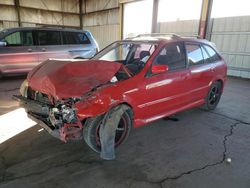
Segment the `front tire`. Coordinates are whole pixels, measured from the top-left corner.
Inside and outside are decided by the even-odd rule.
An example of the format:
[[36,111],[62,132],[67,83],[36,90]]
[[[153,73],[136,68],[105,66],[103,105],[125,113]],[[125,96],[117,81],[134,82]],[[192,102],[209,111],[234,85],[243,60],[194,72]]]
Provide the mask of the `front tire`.
[[[99,134],[100,125],[101,125],[104,115],[100,115],[92,118],[88,118],[85,123],[84,125],[83,132],[84,139],[88,146],[96,152],[99,153],[101,152],[101,146]],[[132,125],[132,117],[131,117],[129,112],[127,111],[125,111],[122,116],[116,130],[115,143],[115,147],[117,147],[124,143],[129,135]]]
[[208,93],[205,100],[206,101],[204,105],[203,106],[204,109],[207,110],[214,110],[217,106],[220,100],[222,92],[222,83],[218,81],[217,81],[212,84]]

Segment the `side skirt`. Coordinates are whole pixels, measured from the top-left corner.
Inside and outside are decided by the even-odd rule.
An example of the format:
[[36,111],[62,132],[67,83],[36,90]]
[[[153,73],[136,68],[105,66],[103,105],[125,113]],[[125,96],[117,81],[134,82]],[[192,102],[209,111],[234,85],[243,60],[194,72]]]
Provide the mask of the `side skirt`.
[[205,100],[203,99],[196,101],[192,103],[186,105],[180,108],[166,112],[150,118],[146,119],[137,119],[136,118],[135,123],[134,127],[136,128],[152,122],[160,119],[177,113],[185,110],[200,106],[204,104],[205,102]]

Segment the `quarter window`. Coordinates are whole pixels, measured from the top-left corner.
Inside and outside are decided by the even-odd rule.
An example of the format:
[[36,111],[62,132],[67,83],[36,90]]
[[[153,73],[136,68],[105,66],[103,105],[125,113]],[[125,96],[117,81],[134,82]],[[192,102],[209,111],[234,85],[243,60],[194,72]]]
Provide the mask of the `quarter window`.
[[202,45],[202,51],[205,64],[206,63],[210,63],[209,57],[210,59],[210,57],[204,47]]
[[32,31],[19,31],[14,33],[13,33],[7,36],[6,36],[4,40],[6,41],[8,46],[28,46],[33,45],[33,38]]
[[203,57],[201,49],[199,44],[187,44],[186,47],[187,54],[188,60],[189,65],[191,66],[201,64],[203,63]]
[[186,67],[185,54],[184,44],[182,43],[170,43],[172,44],[167,44],[160,52],[154,60],[153,64],[166,65],[168,65],[170,71],[171,70],[177,70],[182,69]]
[[38,43],[40,45],[59,45],[63,44],[61,42],[61,36],[59,31],[37,31]]
[[206,45],[202,45],[204,46],[202,48],[204,49],[203,52],[204,50],[206,55],[207,53],[208,58],[206,58],[204,57],[206,63],[210,63],[215,62],[220,60],[220,59],[219,55],[214,51],[216,50],[214,50],[210,47]]

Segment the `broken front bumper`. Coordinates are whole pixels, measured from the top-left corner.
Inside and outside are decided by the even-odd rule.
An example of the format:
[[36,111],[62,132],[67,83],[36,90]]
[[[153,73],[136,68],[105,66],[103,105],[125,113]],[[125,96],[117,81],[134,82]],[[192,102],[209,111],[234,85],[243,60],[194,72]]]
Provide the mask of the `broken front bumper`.
[[78,140],[82,139],[83,136],[82,131],[82,125],[80,121],[76,123],[70,124],[72,123],[61,123],[61,125],[60,126],[56,126],[51,123],[51,111],[54,107],[50,105],[42,103],[38,101],[32,100],[22,96],[18,96],[17,95],[13,96],[14,99],[19,101],[21,107],[25,108],[25,109],[27,113],[28,117],[34,121],[42,127],[50,134],[54,137],[55,137],[65,142],[69,140]]

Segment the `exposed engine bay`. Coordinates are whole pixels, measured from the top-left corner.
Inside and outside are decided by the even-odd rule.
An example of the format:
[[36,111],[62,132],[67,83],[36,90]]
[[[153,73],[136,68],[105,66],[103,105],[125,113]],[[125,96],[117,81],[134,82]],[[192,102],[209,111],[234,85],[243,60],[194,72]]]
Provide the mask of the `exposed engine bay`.
[[[77,115],[77,110],[74,106],[75,102],[80,99],[75,99],[71,98],[67,100],[57,102],[53,104],[49,101],[49,97],[45,94],[41,93],[37,91],[34,91],[29,87],[26,96],[13,96],[20,101],[21,101],[21,105],[25,107],[27,113],[30,118],[35,121],[48,131],[49,133],[65,142],[69,139],[82,139],[82,134],[80,130],[82,129],[82,123],[78,120]],[[78,137],[75,136],[78,135]]]

